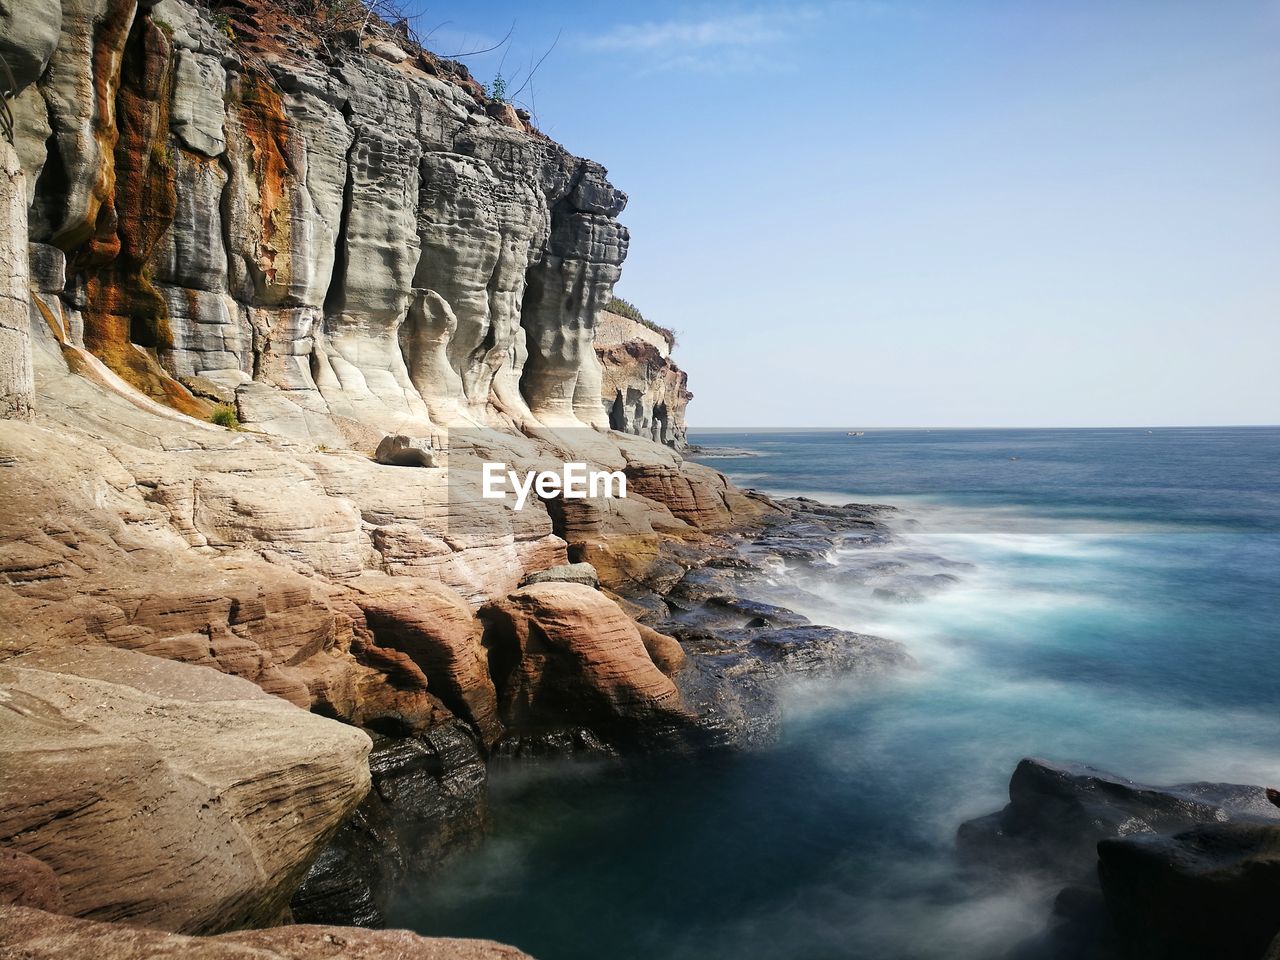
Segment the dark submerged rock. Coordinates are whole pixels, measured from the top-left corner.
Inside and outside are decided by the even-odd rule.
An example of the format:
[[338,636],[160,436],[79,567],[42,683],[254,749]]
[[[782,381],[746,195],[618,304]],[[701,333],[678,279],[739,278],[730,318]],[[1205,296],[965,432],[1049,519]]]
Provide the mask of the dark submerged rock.
[[714,630],[675,627],[671,630],[686,651],[686,665],[675,678],[683,700],[694,715],[708,745],[746,747],[768,742],[776,735],[781,717],[779,698],[785,679],[865,676],[885,669],[909,665],[912,661],[905,648],[893,641],[819,625],[808,624],[777,629],[744,627],[740,629]]

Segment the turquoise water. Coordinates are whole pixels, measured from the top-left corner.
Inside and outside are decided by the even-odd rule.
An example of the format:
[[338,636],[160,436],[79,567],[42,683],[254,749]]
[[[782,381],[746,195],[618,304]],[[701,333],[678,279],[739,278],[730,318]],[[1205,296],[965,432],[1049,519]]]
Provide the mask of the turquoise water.
[[[898,504],[893,545],[843,553],[822,575],[790,571],[777,582],[777,598],[820,621],[898,639],[909,647],[919,667],[874,685],[812,684],[789,692],[783,741],[759,753],[636,772],[627,777],[583,768],[495,778],[495,834],[480,850],[404,900],[390,920],[432,934],[483,936],[514,943],[543,960],[697,958],[990,958],[1042,926],[1053,891],[1026,884],[976,886],[952,862],[951,841],[959,821],[1001,806],[1012,767],[1024,755],[1080,760],[1153,782],[1211,779],[1280,783],[1280,427],[1212,430],[904,431],[698,434],[693,442],[746,449],[757,456],[705,460],[744,485],[838,502],[857,500]],[[893,602],[874,592],[885,583],[884,561],[918,573],[951,573],[958,581],[915,602]]]

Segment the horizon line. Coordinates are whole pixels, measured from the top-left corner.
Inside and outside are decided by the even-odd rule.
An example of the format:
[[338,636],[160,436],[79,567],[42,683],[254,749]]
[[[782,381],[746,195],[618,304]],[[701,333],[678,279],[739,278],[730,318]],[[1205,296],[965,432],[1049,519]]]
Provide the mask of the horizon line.
[[997,425],[947,426],[859,426],[855,425],[819,426],[686,426],[687,431],[752,431],[763,432],[808,431],[812,432],[861,430],[866,431],[951,431],[974,430],[1176,430],[1203,429],[1257,429],[1280,428],[1280,423],[1207,424],[1146,424],[1102,425],[1033,425],[1019,426]]

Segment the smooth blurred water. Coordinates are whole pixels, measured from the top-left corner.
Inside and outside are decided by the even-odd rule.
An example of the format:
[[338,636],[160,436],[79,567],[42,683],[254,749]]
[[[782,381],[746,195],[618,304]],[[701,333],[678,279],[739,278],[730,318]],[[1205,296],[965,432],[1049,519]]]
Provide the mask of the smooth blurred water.
[[[1012,766],[1026,754],[1086,762],[1154,783],[1209,779],[1280,783],[1280,428],[1171,430],[988,431],[756,432],[695,435],[693,441],[759,455],[705,460],[744,485],[838,502],[887,502],[900,506],[891,547],[844,551],[826,574],[787,573],[771,596],[823,622],[898,639],[909,647],[920,667],[868,687],[831,682],[791,690],[783,742],[762,752],[640,772],[624,779],[582,768],[494,779],[496,831],[483,847],[405,898],[390,919],[425,933],[490,937],[514,943],[544,960],[698,958],[993,958],[1044,923],[1051,889],[974,887],[957,869],[950,850],[958,822],[1002,805]],[[953,574],[959,581],[915,603],[888,602],[874,592],[904,571]]]

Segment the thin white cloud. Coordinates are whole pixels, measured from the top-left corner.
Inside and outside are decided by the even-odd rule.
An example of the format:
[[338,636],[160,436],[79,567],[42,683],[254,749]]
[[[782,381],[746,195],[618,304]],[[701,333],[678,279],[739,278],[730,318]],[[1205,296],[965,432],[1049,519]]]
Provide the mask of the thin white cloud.
[[808,7],[797,10],[760,10],[752,12],[715,15],[707,18],[657,21],[619,25],[607,33],[585,39],[585,46],[604,51],[665,52],[688,52],[713,48],[755,46],[779,40],[788,35],[790,27],[807,16]]
[[821,2],[767,6],[713,13],[697,17],[689,16],[620,24],[603,33],[578,38],[581,46],[594,51],[643,56],[648,67],[662,69],[733,70],[769,62],[777,68],[782,64],[770,60],[768,53],[781,48],[789,40],[806,31],[849,13],[880,14],[894,9],[895,5],[884,0],[826,0]]

